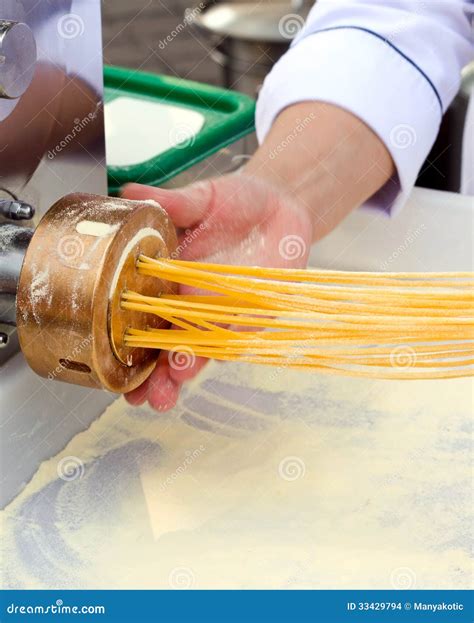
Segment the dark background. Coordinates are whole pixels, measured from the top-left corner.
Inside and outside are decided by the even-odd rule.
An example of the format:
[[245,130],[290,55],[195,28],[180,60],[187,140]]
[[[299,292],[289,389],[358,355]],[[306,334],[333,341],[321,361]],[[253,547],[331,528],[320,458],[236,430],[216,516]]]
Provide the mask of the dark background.
[[104,63],[125,66],[141,70],[167,74],[213,84],[219,84],[221,76],[219,69],[211,59],[205,44],[188,25],[162,50],[158,46],[183,20],[185,10],[199,6],[200,0],[148,0],[103,0],[102,9],[104,48]]

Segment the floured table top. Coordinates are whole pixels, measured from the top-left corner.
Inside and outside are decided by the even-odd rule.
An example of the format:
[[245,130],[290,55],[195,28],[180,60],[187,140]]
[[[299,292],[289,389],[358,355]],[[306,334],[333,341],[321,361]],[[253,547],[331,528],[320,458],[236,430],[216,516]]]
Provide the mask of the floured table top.
[[44,463],[20,496],[2,513],[3,585],[7,588],[469,588],[471,580],[468,527],[473,506],[469,466],[473,384],[471,380],[402,382],[328,377],[284,369],[211,363],[197,381],[187,385],[177,407],[168,414],[156,414],[147,408],[133,409],[121,398],[84,432],[76,436],[60,454]]

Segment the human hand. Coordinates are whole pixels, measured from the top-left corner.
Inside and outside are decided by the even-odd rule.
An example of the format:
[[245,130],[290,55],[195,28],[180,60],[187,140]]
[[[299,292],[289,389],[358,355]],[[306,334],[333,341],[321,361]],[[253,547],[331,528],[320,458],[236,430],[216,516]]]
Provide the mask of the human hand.
[[[176,227],[186,231],[179,236],[180,259],[225,264],[299,268],[306,266],[312,238],[312,223],[310,215],[304,204],[262,179],[244,174],[233,174],[197,183],[179,190],[168,190],[135,184],[127,185],[123,191],[123,197],[131,199],[155,199],[166,210]],[[187,369],[179,370],[171,366],[167,352],[163,351],[159,356],[156,367],[150,377],[138,388],[126,395],[128,402],[137,406],[147,401],[157,410],[162,411],[172,408],[176,403],[182,383],[195,376],[208,360],[198,357]],[[191,287],[182,286],[179,292],[188,293],[192,291]]]

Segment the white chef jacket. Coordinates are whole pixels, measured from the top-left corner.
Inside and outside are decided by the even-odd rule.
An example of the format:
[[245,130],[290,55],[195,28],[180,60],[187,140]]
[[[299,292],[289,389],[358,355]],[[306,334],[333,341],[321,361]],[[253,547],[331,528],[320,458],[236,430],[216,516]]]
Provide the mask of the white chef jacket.
[[[309,100],[331,103],[346,109],[364,121],[382,139],[392,156],[397,174],[369,202],[392,213],[403,204],[415,183],[419,171],[437,136],[442,116],[459,89],[462,69],[474,56],[471,19],[474,7],[474,1],[452,0],[319,0],[312,9],[304,26],[294,40],[290,49],[277,63],[265,80],[257,103],[256,124],[259,141],[263,140],[276,117],[286,106]],[[279,29],[292,26],[287,15],[287,24],[282,20]]]

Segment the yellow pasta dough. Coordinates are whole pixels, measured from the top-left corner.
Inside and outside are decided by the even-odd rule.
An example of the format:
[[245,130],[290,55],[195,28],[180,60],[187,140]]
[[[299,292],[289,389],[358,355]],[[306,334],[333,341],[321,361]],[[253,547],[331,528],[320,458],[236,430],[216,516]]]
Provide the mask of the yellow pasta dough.
[[166,295],[151,297],[128,291],[123,295],[122,308],[152,313],[170,322],[174,328],[159,330],[130,328],[124,339],[129,346],[170,350],[191,349],[194,355],[221,360],[234,360],[312,370],[326,373],[394,379],[417,379],[450,378],[474,375],[474,275],[470,273],[383,273],[281,269],[219,265],[173,260],[156,259],[140,256],[138,267],[140,273],[212,293],[208,295]]

